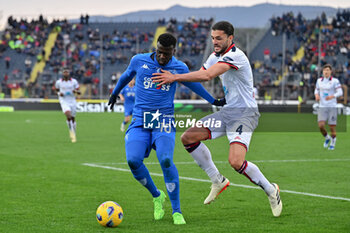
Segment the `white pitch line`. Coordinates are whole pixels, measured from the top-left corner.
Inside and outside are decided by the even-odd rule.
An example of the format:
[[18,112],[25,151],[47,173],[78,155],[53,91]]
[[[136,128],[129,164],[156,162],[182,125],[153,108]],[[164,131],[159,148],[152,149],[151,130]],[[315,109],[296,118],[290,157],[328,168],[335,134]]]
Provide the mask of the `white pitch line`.
[[[297,162],[333,162],[346,161],[350,161],[350,159],[308,159],[303,159],[301,160],[249,160],[249,161],[257,163],[275,163],[282,162],[280,163]],[[127,165],[127,163],[125,162],[121,162],[119,163],[96,163],[94,164],[115,165]],[[182,165],[191,164],[195,164],[195,162],[194,161],[182,162],[178,162],[174,161],[175,165],[181,164]],[[159,162],[144,162],[144,164],[149,165],[159,165]],[[214,161],[214,163],[228,163],[228,161]]]
[[350,159],[304,159],[300,160],[252,160],[252,162],[262,162],[260,163],[268,162],[272,163],[279,162],[283,163],[294,162],[331,162],[346,161],[350,161]]
[[[302,192],[287,190],[279,190],[282,192],[300,195],[316,197],[329,199],[338,200],[350,201],[350,198],[338,197],[325,195],[317,194]],[[107,166],[98,165],[98,164],[87,163],[83,163],[82,165],[92,167],[101,168],[126,172],[131,172],[129,169],[119,168]],[[184,177],[180,176],[179,179],[186,180],[196,181],[201,182],[211,183],[211,181],[203,179],[200,179],[188,177]],[[253,189],[261,189],[260,187],[238,184],[230,183],[230,186],[234,186],[239,187]],[[163,177],[163,174],[150,172],[151,175]]]

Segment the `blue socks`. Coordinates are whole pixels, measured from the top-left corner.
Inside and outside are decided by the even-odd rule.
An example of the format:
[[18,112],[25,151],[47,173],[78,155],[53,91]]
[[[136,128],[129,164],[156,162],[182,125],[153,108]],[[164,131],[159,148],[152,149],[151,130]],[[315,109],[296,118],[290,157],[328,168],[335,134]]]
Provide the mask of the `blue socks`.
[[172,166],[168,168],[162,168],[164,175],[164,179],[171,204],[172,205],[173,213],[177,212],[181,213],[180,203],[179,190],[180,192],[179,185],[179,179],[178,172],[176,167],[173,163]]
[[159,196],[160,194],[159,190],[158,190],[153,181],[146,166],[142,163],[142,165],[137,169],[131,169],[132,172],[136,180],[137,180],[146,188],[147,188],[154,198]]

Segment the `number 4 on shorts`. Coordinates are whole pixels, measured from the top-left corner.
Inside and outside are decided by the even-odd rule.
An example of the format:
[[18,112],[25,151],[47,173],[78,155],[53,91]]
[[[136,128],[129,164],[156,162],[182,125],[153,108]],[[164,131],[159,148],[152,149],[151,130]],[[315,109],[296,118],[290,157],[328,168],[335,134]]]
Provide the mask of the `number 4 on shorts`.
[[239,135],[241,135],[243,130],[242,131],[243,125],[240,125],[236,130],[237,133],[238,131]]

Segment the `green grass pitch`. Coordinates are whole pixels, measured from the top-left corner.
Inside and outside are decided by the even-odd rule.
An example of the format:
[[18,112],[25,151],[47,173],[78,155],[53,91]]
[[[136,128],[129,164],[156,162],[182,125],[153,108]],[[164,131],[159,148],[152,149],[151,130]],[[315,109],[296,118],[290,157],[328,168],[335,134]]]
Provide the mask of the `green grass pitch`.
[[[181,206],[187,225],[173,226],[169,198],[165,203],[165,218],[156,222],[153,218],[153,205],[151,195],[135,180],[130,172],[115,169],[129,169],[126,165],[123,134],[119,130],[123,114],[101,113],[77,113],[77,143],[70,142],[64,115],[58,111],[20,111],[12,113],[0,113],[0,233],[31,232],[150,232],[189,232],[193,233],[216,232],[350,232],[350,118],[347,118],[347,131],[338,133],[336,151],[329,151],[322,148],[323,138],[319,132],[265,132],[261,130],[254,133],[246,159],[256,163],[270,181],[278,183],[281,189],[281,196],[284,206],[281,218],[273,218],[266,195],[261,189],[246,188],[255,186],[245,177],[236,173],[227,163],[228,143],[226,137],[206,142],[220,171],[234,184],[244,186],[231,186],[212,204],[206,206],[202,204],[210,189],[207,175],[194,163],[192,158],[183,148],[180,141],[181,132],[177,134],[174,160],[181,177]],[[99,204],[108,200],[119,202],[124,211],[124,219],[119,227],[112,229],[102,227],[96,221],[95,212]],[[161,170],[153,151],[145,161],[150,172],[161,174]],[[159,189],[166,190],[162,176],[152,176]],[[85,163],[93,164],[98,167],[82,165]],[[269,119],[269,113],[261,118]]]

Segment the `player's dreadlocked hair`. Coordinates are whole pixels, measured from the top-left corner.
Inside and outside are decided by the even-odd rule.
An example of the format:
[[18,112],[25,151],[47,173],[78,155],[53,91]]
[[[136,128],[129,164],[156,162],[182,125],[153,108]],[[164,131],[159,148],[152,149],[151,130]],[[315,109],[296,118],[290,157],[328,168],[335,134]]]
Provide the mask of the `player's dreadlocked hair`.
[[216,23],[212,26],[212,30],[221,30],[225,32],[228,36],[233,35],[234,35],[234,28],[232,24],[226,21],[220,21]]
[[177,41],[175,37],[170,33],[164,33],[160,35],[157,41],[158,42],[162,45],[162,46],[167,47],[173,46],[175,49]]

